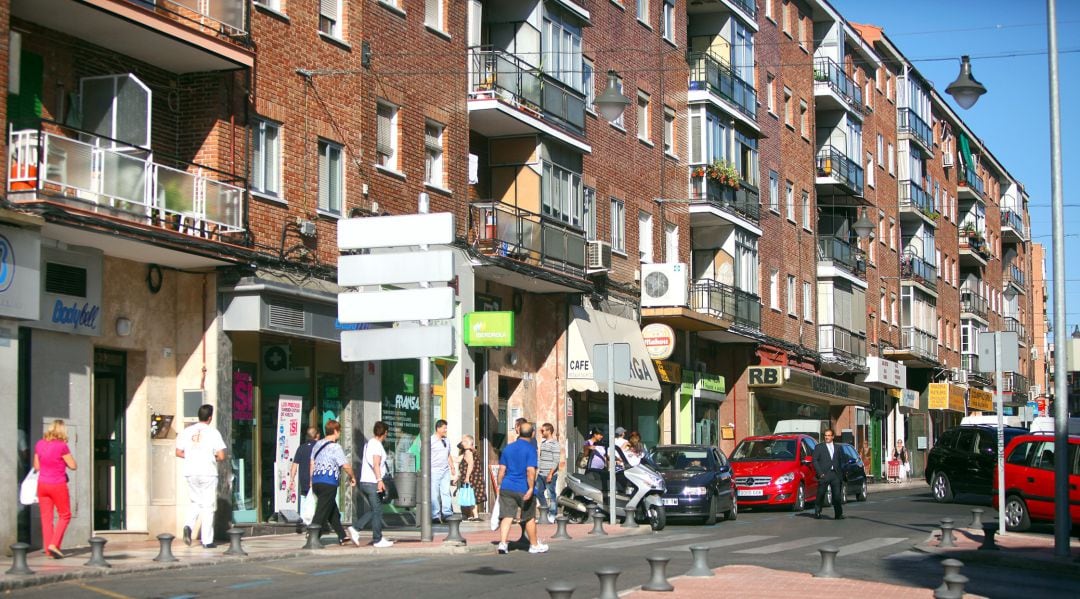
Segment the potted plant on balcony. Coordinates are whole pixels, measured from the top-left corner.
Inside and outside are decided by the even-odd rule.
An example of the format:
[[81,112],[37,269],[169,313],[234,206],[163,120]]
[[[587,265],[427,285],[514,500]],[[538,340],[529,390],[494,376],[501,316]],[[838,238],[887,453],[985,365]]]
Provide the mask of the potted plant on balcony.
[[740,186],[740,179],[738,171],[734,164],[728,162],[723,160],[717,160],[707,166],[703,167],[699,167],[696,171],[703,171],[703,175],[723,186],[738,190]]

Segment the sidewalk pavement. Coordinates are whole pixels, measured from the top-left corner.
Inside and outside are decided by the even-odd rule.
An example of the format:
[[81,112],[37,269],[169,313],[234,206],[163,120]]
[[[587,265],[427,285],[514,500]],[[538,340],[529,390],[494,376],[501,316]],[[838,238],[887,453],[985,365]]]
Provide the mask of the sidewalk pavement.
[[980,550],[985,535],[982,529],[966,528],[966,523],[957,523],[953,536],[955,547],[940,547],[941,535],[940,530],[935,531],[922,543],[916,546],[915,550],[938,555],[943,558],[955,558],[965,563],[980,563],[994,565],[1004,565],[1053,573],[1069,573],[1073,575],[1080,573],[1080,539],[1070,538],[1070,555],[1066,557],[1055,557],[1055,541],[1052,535],[1009,532],[1004,535],[995,535],[995,543],[1000,550]]
[[[436,527],[432,542],[421,542],[419,529],[384,529],[384,536],[396,542],[393,547],[380,549],[371,546],[371,531],[361,531],[360,547],[338,545],[332,533],[322,536],[325,546],[323,550],[305,550],[306,534],[293,534],[258,536],[244,539],[242,545],[248,556],[230,556],[223,553],[230,547],[228,542],[219,543],[217,549],[204,549],[197,542],[188,548],[178,537],[172,544],[172,553],[180,561],[169,563],[154,562],[160,547],[157,540],[127,543],[110,542],[103,553],[111,568],[85,566],[90,557],[89,545],[64,547],[65,559],[57,560],[48,557],[39,549],[32,550],[27,557],[27,563],[33,574],[23,575],[6,574],[10,562],[0,567],[0,594],[16,589],[68,580],[100,577],[110,575],[280,559],[317,554],[332,557],[355,555],[405,556],[474,553],[495,553],[499,537],[498,531],[492,531],[488,521],[461,523],[461,534],[466,540],[465,544],[443,542],[448,534],[446,527]],[[573,540],[554,540],[556,525],[542,523],[538,526],[540,539],[549,544],[569,543],[589,537],[592,524],[567,524],[567,531]],[[605,531],[613,536],[650,533],[648,524],[630,529],[605,524]],[[511,530],[511,548],[521,532],[516,524]]]

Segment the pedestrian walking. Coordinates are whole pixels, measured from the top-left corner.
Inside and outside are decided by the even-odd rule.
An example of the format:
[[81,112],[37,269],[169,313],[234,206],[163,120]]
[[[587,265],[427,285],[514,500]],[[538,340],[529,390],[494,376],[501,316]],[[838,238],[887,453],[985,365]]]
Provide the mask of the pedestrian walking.
[[831,428],[824,431],[824,442],[815,447],[812,456],[812,460],[818,480],[818,488],[815,503],[814,517],[820,520],[825,494],[830,492],[836,520],[844,519],[840,488],[841,460],[841,453],[833,442],[834,434]]
[[297,495],[298,509],[302,523],[298,523],[296,530],[298,534],[302,533],[305,525],[310,525],[314,512],[315,496],[311,493],[310,476],[310,464],[312,449],[320,437],[319,429],[315,426],[309,426],[306,432],[307,440],[301,444],[294,453],[293,462],[290,468],[290,474],[289,495],[297,491],[296,483],[299,477],[299,487]]
[[183,473],[187,481],[189,506],[183,530],[183,539],[186,545],[190,546],[194,527],[201,521],[200,540],[204,548],[210,549],[216,547],[214,532],[214,519],[217,505],[218,463],[225,460],[225,444],[219,431],[210,425],[215,407],[206,403],[197,410],[198,422],[186,428],[178,435],[175,452],[176,456],[183,459]]
[[535,493],[541,509],[538,519],[546,512],[547,523],[554,523],[558,508],[557,499],[557,487],[558,473],[562,464],[561,453],[561,446],[554,433],[553,424],[545,423],[540,427],[542,440],[540,443]]
[[316,508],[311,525],[319,525],[324,532],[329,524],[337,534],[339,543],[343,545],[347,542],[346,535],[341,523],[339,510],[336,501],[336,497],[340,480],[340,471],[344,470],[349,479],[349,485],[355,487],[357,482],[352,467],[348,462],[338,441],[340,437],[340,423],[332,419],[325,423],[325,437],[316,443],[312,451],[311,468],[311,481],[317,500]]
[[[474,437],[465,434],[459,444],[459,503],[462,507],[462,515],[469,521],[480,521],[478,514],[481,506],[486,505],[486,497],[483,467],[476,450]],[[471,506],[465,506],[462,500],[462,493],[464,489],[469,489],[473,495],[473,501]]]
[[892,455],[893,459],[899,462],[899,479],[902,481],[907,479],[910,474],[910,469],[909,456],[904,443],[903,439],[896,439],[895,448]]
[[[63,537],[71,519],[71,513],[67,469],[76,470],[77,464],[67,443],[68,439],[65,421],[56,418],[35,447],[32,466],[38,473],[37,494],[39,504],[42,533],[42,541],[45,546],[45,553],[56,560],[66,557],[61,550]],[[54,525],[54,509],[56,518]]]
[[508,554],[508,537],[514,514],[521,510],[520,517],[525,526],[525,530],[530,544],[529,553],[543,553],[548,550],[548,546],[539,542],[535,520],[537,503],[533,491],[537,469],[537,453],[531,442],[533,437],[533,426],[527,422],[520,425],[518,439],[505,448],[500,457],[500,464],[497,477],[497,483],[500,518],[500,542],[498,546],[498,554]]
[[371,521],[374,547],[383,548],[392,546],[394,542],[382,536],[383,518],[383,506],[386,489],[383,478],[387,473],[387,456],[383,443],[389,430],[387,424],[378,420],[373,426],[373,436],[364,446],[359,487],[362,495],[367,501],[369,509],[360,519],[347,529],[350,538],[355,545],[359,545],[359,532]]
[[435,432],[430,439],[431,469],[431,514],[433,523],[440,523],[453,514],[451,487],[451,481],[456,472],[451,455],[451,450],[447,437],[447,422],[441,419],[436,422]]

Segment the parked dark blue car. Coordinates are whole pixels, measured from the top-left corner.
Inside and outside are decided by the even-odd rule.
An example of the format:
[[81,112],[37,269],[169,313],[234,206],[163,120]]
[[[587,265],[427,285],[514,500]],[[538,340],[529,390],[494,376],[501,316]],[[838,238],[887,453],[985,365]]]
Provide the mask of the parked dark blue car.
[[725,520],[736,520],[738,508],[733,475],[730,463],[721,450],[705,445],[661,445],[650,451],[650,459],[663,476],[667,490],[661,498],[668,518],[703,518],[706,524],[714,524],[721,514]]

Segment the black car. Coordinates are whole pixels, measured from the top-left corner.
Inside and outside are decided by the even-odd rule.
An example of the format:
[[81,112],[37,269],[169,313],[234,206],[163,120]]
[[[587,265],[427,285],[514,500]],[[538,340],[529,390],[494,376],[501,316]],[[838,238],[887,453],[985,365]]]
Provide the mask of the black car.
[[[835,443],[842,455],[841,480],[841,501],[846,504],[852,495],[859,501],[866,501],[868,494],[868,483],[864,463],[853,445],[846,443]],[[831,505],[831,496],[826,493],[826,505]]]
[[[943,432],[928,454],[925,475],[934,499],[939,502],[950,502],[957,494],[966,493],[992,495],[997,463],[997,428],[989,425],[964,425]],[[1027,433],[1026,429],[1011,427],[1003,427],[1006,446],[1016,436]]]
[[738,508],[732,469],[727,458],[720,449],[704,445],[664,445],[654,448],[650,453],[651,461],[664,477],[666,488],[662,501],[668,518],[692,517],[703,518],[706,524],[714,524],[721,513],[725,520],[736,520]]

